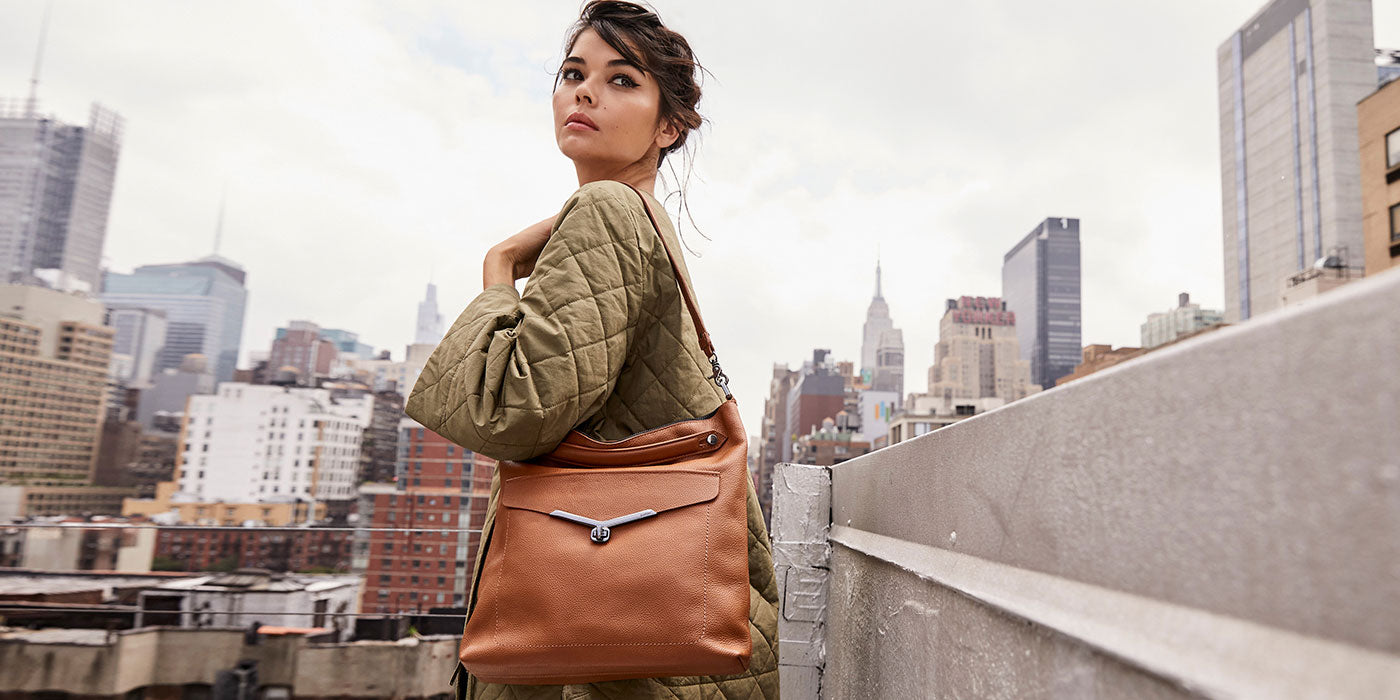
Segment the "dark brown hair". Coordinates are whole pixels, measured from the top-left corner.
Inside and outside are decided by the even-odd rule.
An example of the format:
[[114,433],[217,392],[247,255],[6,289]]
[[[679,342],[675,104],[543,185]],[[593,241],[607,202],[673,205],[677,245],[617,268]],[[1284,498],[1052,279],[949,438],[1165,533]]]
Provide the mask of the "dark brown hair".
[[589,0],[582,9],[579,19],[570,30],[565,47],[566,56],[572,50],[580,34],[586,29],[591,29],[624,58],[652,76],[658,85],[660,94],[659,117],[673,124],[680,133],[673,144],[660,150],[657,168],[669,153],[683,148],[690,131],[699,127],[704,120],[696,108],[702,92],[697,77],[703,71],[686,39],[678,33],[664,26],[656,12],[639,4],[618,0]]

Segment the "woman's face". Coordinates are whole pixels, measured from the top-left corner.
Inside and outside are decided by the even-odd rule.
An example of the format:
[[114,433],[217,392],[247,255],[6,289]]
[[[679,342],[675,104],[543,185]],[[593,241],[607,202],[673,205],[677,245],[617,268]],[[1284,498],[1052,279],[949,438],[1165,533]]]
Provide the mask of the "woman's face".
[[560,150],[580,168],[608,173],[638,163],[652,150],[670,146],[679,134],[672,125],[659,123],[659,89],[653,77],[626,60],[592,29],[585,29],[578,36],[568,56],[561,65],[559,82],[553,96],[553,111],[556,139]]

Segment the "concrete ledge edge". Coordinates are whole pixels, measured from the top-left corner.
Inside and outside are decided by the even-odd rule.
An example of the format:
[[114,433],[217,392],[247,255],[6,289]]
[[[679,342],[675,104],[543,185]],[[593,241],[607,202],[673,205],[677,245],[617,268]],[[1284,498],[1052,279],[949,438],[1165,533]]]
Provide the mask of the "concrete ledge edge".
[[830,531],[830,542],[849,550],[891,564],[917,577],[962,594],[1007,615],[1023,619],[1073,639],[1125,663],[1207,697],[1313,698],[1318,697],[1400,697],[1400,657],[1080,582],[835,524]]

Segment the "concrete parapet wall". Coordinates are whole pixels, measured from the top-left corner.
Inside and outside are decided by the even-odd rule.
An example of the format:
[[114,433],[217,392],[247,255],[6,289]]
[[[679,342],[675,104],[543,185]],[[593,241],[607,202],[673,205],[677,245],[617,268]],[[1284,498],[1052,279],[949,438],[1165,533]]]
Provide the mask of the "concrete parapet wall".
[[1400,274],[1385,274],[1349,285],[1312,300],[1166,349],[832,468],[831,557],[823,687],[825,697],[1400,697]]
[[828,577],[830,554],[829,537],[831,484],[829,467],[782,463],[775,466],[773,481],[774,505],[771,535],[780,599],[779,638],[780,642],[780,696],[790,698],[817,698],[820,692],[825,654]]
[[457,637],[432,637],[391,642],[361,642],[338,644],[312,644],[298,636],[264,636],[257,645],[246,645],[243,629],[193,629],[153,627],[107,634],[93,630],[53,630],[56,636],[71,632],[77,642],[26,638],[23,632],[0,637],[0,693],[60,692],[91,697],[122,697],[131,690],[214,684],[217,672],[233,668],[242,660],[256,660],[260,686],[290,688],[293,697],[425,698],[450,694],[449,678],[455,664]]

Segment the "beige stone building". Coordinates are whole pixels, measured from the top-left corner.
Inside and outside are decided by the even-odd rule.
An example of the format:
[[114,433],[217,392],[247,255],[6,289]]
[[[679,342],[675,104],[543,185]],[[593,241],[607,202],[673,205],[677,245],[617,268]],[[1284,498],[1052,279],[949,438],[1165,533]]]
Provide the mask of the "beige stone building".
[[87,297],[35,286],[0,285],[0,483],[6,486],[6,514],[17,517],[43,515],[119,512],[121,497],[131,491],[91,486],[107,389],[113,330],[102,325],[105,311],[100,303]]
[[948,399],[974,399],[994,397],[1010,402],[1040,391],[1040,387],[1031,383],[1029,361],[1021,359],[1014,314],[1006,309],[1006,303],[997,297],[964,297],[948,300],[947,309],[940,322],[940,338],[935,348],[935,361],[928,371],[928,395]]
[[150,499],[126,498],[121,507],[122,514],[129,517],[151,517],[173,513],[178,523],[217,526],[236,526],[251,522],[266,526],[285,526],[317,521],[324,517],[326,506],[324,502],[247,503],[215,501],[182,501],[173,499],[179,487],[175,481],[158,483],[155,497]]
[[1361,166],[1365,274],[1371,275],[1400,265],[1400,80],[1393,80],[1360,102],[1357,107]]

